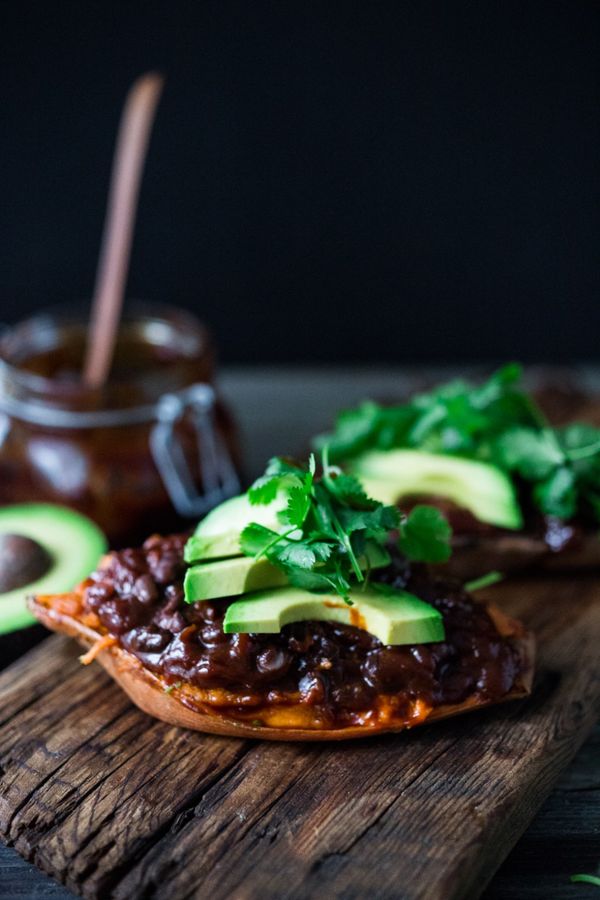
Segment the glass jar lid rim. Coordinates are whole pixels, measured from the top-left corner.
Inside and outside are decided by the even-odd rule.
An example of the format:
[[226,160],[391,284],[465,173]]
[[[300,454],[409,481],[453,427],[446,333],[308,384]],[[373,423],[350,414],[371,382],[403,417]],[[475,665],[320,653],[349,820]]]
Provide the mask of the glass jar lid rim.
[[[96,427],[142,423],[155,420],[163,394],[177,394],[186,387],[167,389],[147,399],[141,398],[130,405],[107,404],[97,408],[67,408],[63,405],[77,400],[102,399],[99,389],[89,388],[77,381],[63,380],[29,370],[20,363],[18,352],[29,340],[37,351],[49,349],[53,344],[50,338],[55,337],[54,347],[61,344],[56,338],[59,328],[86,328],[87,322],[80,308],[64,305],[46,309],[10,325],[0,325],[0,411],[29,422],[65,428],[82,427]],[[203,354],[210,351],[210,336],[205,324],[191,312],[173,305],[133,302],[124,309],[122,320],[124,324],[144,327],[146,342],[156,346],[167,345],[156,329],[169,329],[177,334],[177,348],[184,351],[187,342],[188,354],[182,351],[181,359],[190,358],[194,350]],[[8,348],[7,341],[15,340],[15,347]],[[51,391],[53,395],[50,400],[47,396]],[[117,385],[126,383],[117,381]]]
[[[12,418],[30,423],[55,429],[78,429],[127,426],[156,422],[160,417],[160,411],[167,398],[183,396],[191,388],[184,388],[179,391],[165,393],[156,402],[117,409],[81,410],[71,410],[15,398],[0,393],[0,412]],[[212,393],[212,388],[208,385],[194,385],[205,388]]]

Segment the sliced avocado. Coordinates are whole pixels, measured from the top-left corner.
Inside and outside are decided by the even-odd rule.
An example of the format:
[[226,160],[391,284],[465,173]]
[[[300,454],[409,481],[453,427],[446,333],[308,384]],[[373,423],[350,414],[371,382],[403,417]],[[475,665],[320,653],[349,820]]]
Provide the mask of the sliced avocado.
[[446,498],[469,511],[480,521],[504,528],[517,530],[523,527],[523,519],[513,484],[507,475],[493,465],[457,457],[411,450],[398,449],[387,451],[373,451],[364,454],[352,462],[352,472],[360,478],[368,495],[386,504],[395,503],[407,496],[437,496]]
[[50,504],[31,503],[0,508],[0,581],[7,589],[0,593],[0,634],[26,627],[35,622],[25,605],[25,596],[32,594],[60,593],[70,591],[94,569],[107,548],[106,538],[97,526],[86,517],[66,507]]
[[410,593],[383,586],[381,590],[372,585],[368,590],[353,589],[349,595],[354,605],[349,607],[339,595],[311,593],[301,589],[290,587],[277,588],[254,593],[230,605],[225,616],[223,629],[225,633],[278,633],[285,625],[306,620],[330,621],[357,626],[371,633],[386,645],[429,643],[444,640],[445,634],[442,616],[436,609]]
[[[282,586],[287,583],[286,575],[282,570],[263,558],[256,560],[252,557],[241,556],[233,558],[216,560],[195,564],[186,571],[184,582],[185,601],[189,603],[234,596],[266,588]],[[377,569],[388,565],[390,561],[389,553],[379,545],[373,542],[367,546],[365,556],[359,558],[359,565],[364,569]]]
[[235,558],[214,561],[196,565],[187,570],[184,581],[185,600],[189,603],[223,597],[235,596],[264,588],[280,586],[287,583],[287,578],[283,571],[264,559],[256,560],[251,557],[240,556]]
[[276,531],[284,531],[286,526],[279,521],[278,514],[287,507],[288,497],[286,491],[280,491],[274,500],[266,505],[252,505],[246,493],[229,499],[210,512],[199,524],[185,546],[184,557],[186,562],[191,563],[206,559],[225,558],[241,555],[239,543],[241,531],[249,524],[254,522]]

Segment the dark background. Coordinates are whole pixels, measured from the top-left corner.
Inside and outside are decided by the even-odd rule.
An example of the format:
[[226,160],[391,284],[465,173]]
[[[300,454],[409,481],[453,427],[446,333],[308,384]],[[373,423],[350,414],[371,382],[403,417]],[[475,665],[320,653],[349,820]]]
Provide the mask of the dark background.
[[591,2],[402,2],[270,2],[11,2],[1,3],[0,256],[2,295],[0,318],[9,321],[43,306],[87,297],[92,289],[114,139],[124,93],[136,74],[158,66],[168,77],[145,175],[128,295],[190,306],[213,324],[226,361],[408,361],[489,360],[507,357],[552,361],[597,358],[599,334],[597,246],[600,238],[596,155],[599,144],[597,74],[600,4]]

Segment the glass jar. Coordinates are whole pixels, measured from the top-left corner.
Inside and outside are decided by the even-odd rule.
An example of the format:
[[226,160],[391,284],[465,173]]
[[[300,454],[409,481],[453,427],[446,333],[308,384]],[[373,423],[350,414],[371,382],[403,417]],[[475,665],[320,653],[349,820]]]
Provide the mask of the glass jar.
[[40,501],[62,503],[86,513],[105,531],[114,547],[138,543],[151,533],[186,528],[210,508],[239,490],[239,453],[233,421],[213,387],[215,353],[208,331],[195,316],[173,307],[134,307],[122,320],[109,380],[101,389],[87,388],[81,381],[88,323],[79,315],[62,312],[43,314],[6,329],[0,338],[0,504]]

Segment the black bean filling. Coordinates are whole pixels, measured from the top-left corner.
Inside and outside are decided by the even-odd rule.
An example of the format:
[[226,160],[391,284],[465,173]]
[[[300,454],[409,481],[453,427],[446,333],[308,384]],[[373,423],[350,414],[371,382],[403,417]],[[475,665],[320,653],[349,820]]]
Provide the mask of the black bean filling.
[[95,573],[86,592],[86,608],[96,613],[105,629],[152,671],[161,674],[170,684],[179,681],[207,689],[222,688],[240,695],[249,695],[263,703],[277,702],[283,694],[298,692],[302,702],[321,706],[333,720],[345,720],[351,713],[372,709],[379,694],[400,695],[408,701],[419,697],[432,706],[460,702],[474,693],[494,701],[510,691],[519,672],[519,657],[510,642],[500,636],[484,608],[472,602],[456,583],[432,579],[423,569],[411,569],[400,560],[376,575],[378,579],[408,589],[437,608],[443,615],[446,632],[445,642],[408,646],[384,646],[377,638],[358,628],[325,622],[304,622],[287,626],[277,635],[225,634],[221,628],[225,611],[234,598],[186,604],[183,598],[183,548],[186,536],[152,537],[139,549],[129,549],[113,554],[109,566]]

